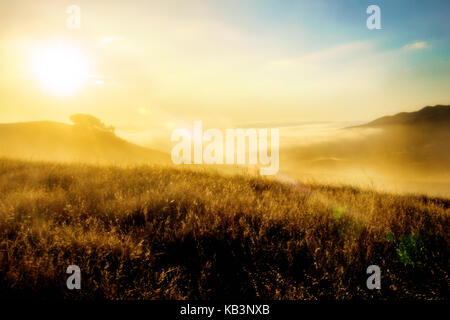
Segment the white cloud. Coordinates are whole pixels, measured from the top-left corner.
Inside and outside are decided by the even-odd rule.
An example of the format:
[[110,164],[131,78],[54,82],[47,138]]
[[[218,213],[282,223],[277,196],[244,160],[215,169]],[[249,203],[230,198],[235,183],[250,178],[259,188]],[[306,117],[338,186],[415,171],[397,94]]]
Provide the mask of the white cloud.
[[424,49],[430,47],[428,43],[424,41],[419,41],[415,42],[408,44],[403,47],[403,49],[410,51],[411,50],[419,50]]

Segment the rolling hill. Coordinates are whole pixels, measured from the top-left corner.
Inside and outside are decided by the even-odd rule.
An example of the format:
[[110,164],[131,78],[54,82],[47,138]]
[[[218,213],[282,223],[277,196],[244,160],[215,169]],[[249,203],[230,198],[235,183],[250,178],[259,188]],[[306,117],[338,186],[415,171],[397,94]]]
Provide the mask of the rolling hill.
[[405,112],[399,113],[395,115],[382,117],[360,126],[358,127],[383,127],[396,125],[419,126],[434,126],[432,127],[440,126],[444,127],[448,130],[450,129],[449,124],[450,126],[450,105],[437,105],[435,106],[427,106],[423,108],[418,111],[412,112]]
[[120,138],[113,133],[95,128],[84,126],[45,121],[31,122],[4,124],[0,124],[0,156],[6,157],[39,160],[88,162],[117,164],[142,163],[166,163],[170,160],[169,155],[155,150],[145,148],[128,142]]
[[439,105],[432,107],[428,106],[415,112],[406,112],[380,118],[363,125],[349,127],[334,131],[335,136],[330,136],[328,140],[301,146],[296,146],[284,150],[285,168],[288,174],[295,175],[299,177],[309,175],[315,178],[324,177],[325,181],[336,178],[340,182],[353,184],[359,181],[378,182],[384,189],[393,186],[403,191],[450,195],[450,133],[450,106]]
[[439,169],[447,168],[450,161],[450,106],[439,105],[432,107],[427,107],[415,112],[404,113],[383,117],[362,125],[345,128],[336,132],[336,136],[325,142],[297,148],[298,158],[314,161],[318,159],[324,159],[356,160],[364,162],[381,162],[385,165],[393,164],[398,162],[425,166],[429,169],[434,169],[429,166],[438,165]]
[[378,130],[378,134],[368,136],[361,141],[366,145],[361,150],[371,148],[379,154],[384,160],[400,160],[410,165],[417,165],[428,170],[436,169],[440,171],[444,170],[448,172],[450,160],[450,105],[437,105],[435,106],[428,106],[414,112],[405,112],[390,116],[381,117],[364,125],[355,128],[358,129],[374,129]]

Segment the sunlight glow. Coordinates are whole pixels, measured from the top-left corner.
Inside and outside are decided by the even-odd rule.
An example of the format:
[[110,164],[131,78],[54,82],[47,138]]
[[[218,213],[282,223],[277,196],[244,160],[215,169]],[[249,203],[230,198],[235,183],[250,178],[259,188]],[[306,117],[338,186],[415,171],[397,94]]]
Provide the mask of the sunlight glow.
[[62,44],[38,47],[33,50],[31,60],[31,69],[33,74],[41,85],[55,95],[61,96],[72,95],[78,91],[86,82],[88,78],[88,66],[86,58],[76,49],[70,46]]

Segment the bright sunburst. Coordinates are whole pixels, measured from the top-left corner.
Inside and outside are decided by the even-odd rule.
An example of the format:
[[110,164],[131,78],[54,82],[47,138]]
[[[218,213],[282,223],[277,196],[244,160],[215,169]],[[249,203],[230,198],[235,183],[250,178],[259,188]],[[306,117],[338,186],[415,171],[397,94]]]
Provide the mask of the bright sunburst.
[[43,86],[55,95],[71,95],[78,91],[86,82],[88,78],[88,66],[86,58],[75,48],[65,44],[58,44],[56,45],[40,46],[33,50],[31,62],[31,68],[34,75],[40,83]]

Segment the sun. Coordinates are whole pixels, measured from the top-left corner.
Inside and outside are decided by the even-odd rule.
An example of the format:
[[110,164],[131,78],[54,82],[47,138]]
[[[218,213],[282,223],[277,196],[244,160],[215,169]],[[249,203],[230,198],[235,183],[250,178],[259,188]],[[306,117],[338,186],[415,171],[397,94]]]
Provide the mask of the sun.
[[87,81],[89,76],[88,69],[88,62],[84,55],[74,47],[66,44],[56,44],[54,45],[40,46],[35,48],[32,53],[31,62],[31,70],[35,77],[41,85],[52,93],[59,96],[72,95],[78,91]]

